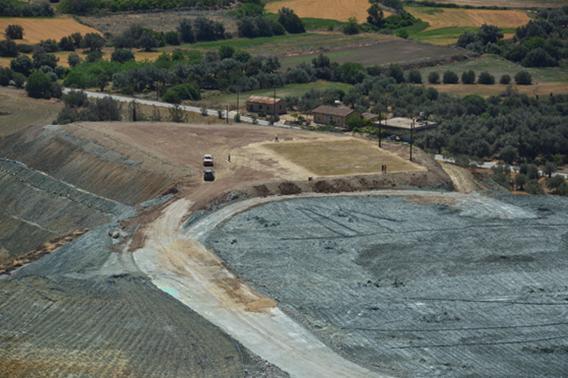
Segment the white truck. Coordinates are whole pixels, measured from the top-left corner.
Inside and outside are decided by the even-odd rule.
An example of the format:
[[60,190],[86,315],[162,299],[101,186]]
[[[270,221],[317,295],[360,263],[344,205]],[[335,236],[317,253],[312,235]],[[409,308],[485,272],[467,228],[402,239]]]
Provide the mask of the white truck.
[[203,154],[203,166],[206,167],[213,167],[214,165],[214,160],[213,156],[209,154],[205,154],[204,156]]

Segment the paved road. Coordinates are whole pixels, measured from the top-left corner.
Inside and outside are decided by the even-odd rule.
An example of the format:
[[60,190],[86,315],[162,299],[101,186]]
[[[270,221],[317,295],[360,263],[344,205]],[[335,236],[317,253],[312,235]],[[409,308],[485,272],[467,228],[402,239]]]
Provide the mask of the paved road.
[[[170,109],[175,107],[176,105],[160,101],[148,100],[127,96],[82,90],[89,98],[94,98],[99,99],[109,97],[119,102],[130,103],[134,101],[139,104]],[[273,124],[265,120],[253,120],[253,118],[245,115],[241,115],[241,122],[245,123],[256,124],[263,126],[270,126],[288,128],[298,128],[286,125],[282,122],[277,122]],[[202,114],[202,108],[196,106],[186,105],[179,105],[180,109],[192,113]],[[206,109],[207,116],[218,117],[218,110],[214,109]],[[236,111],[229,111],[229,119],[233,120],[237,113]],[[64,88],[62,93],[68,93],[75,90],[71,88]],[[222,112],[223,117],[227,119],[227,113],[225,109]]]

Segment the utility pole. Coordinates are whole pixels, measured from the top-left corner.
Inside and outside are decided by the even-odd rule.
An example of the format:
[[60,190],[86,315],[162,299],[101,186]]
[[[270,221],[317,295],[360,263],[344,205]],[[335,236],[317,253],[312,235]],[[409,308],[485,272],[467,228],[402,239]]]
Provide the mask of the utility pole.
[[410,130],[410,161],[414,160],[413,159],[413,142],[414,134],[415,118],[412,118],[412,120]]
[[274,124],[276,119],[276,87],[274,87],[273,98],[273,117],[271,121],[271,124]]
[[379,115],[378,132],[378,147],[381,148],[382,146],[382,113],[383,112],[379,111]]
[[240,92],[240,88],[237,88],[237,107],[236,112],[237,110],[237,115],[241,114],[240,113],[240,109],[239,105],[240,107],[239,100]]
[[227,104],[226,107],[226,123],[229,124],[229,104]]

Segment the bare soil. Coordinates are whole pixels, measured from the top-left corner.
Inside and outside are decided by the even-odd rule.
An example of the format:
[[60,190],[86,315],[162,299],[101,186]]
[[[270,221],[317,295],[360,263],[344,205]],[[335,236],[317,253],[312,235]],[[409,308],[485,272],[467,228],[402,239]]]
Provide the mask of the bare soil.
[[24,91],[6,87],[0,87],[0,138],[22,130],[27,127],[37,125],[43,125],[55,119],[62,106],[61,102],[56,100],[49,100],[33,99],[27,96]]

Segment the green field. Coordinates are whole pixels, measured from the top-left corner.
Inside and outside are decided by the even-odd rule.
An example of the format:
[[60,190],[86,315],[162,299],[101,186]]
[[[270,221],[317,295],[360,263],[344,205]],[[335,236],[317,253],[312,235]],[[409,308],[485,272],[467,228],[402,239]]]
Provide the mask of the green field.
[[461,75],[462,71],[473,70],[478,74],[483,71],[490,72],[498,80],[501,75],[508,74],[512,77],[521,70],[525,70],[531,73],[534,82],[563,82],[568,83],[568,67],[532,68],[527,68],[515,63],[509,61],[499,56],[487,54],[477,58],[445,65],[423,68],[421,72],[423,76],[423,80],[426,80],[428,73],[433,71],[437,71],[441,74],[447,70],[451,70]]
[[[332,89],[337,89],[347,91],[353,86],[343,83],[323,81],[316,81],[316,82],[301,84],[289,84],[277,89],[276,93],[277,97],[286,97],[290,96],[299,97],[311,89],[321,90]],[[214,106],[225,105],[229,104],[236,107],[237,95],[234,93],[221,93],[212,91],[212,92],[203,94],[203,102]],[[240,95],[240,106],[243,107],[248,97],[253,95],[264,96],[268,96],[272,97],[274,93],[272,89],[262,89],[253,91],[243,92]]]

